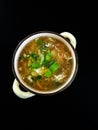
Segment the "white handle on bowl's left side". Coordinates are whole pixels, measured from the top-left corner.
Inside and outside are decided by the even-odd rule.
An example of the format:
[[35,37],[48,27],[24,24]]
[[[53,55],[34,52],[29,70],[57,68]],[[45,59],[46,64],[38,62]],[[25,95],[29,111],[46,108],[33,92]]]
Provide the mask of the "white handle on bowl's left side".
[[62,35],[64,37],[69,39],[70,41],[70,42],[75,49],[76,47],[76,39],[71,33],[67,32],[63,32],[59,34]]
[[13,83],[12,89],[13,87],[13,92],[20,98],[25,99],[29,98],[35,95],[35,94],[32,93],[27,91],[28,92],[25,92],[20,89],[18,81],[15,79]]

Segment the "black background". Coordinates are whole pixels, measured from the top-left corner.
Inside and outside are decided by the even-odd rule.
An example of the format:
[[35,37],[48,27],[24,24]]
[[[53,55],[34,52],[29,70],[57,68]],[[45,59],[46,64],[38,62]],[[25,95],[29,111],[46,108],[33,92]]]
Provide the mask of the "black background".
[[[97,38],[96,34],[97,29],[96,22],[96,9],[94,5],[91,6],[81,2],[77,3],[71,2],[72,1],[66,2],[62,2],[44,1],[46,2],[38,1],[20,1],[22,2],[14,1],[0,0],[0,69],[1,67],[0,74],[0,108],[2,109],[1,114],[4,110],[5,116],[4,123],[8,118],[13,120],[18,116],[18,124],[29,128],[32,122],[32,127],[37,123],[36,127],[40,126],[40,129],[47,129],[45,125],[52,129],[52,127],[60,129],[65,129],[66,127],[76,129],[76,128],[81,129],[97,129],[98,125],[98,105],[97,107],[98,102],[97,89],[98,91],[97,78],[97,65],[98,67],[97,60],[98,60],[97,55]],[[19,98],[13,93],[12,89],[12,85],[14,78],[12,71],[12,57],[14,50],[17,45],[22,39],[28,35],[37,31],[45,31],[43,30],[53,31],[59,33],[66,31],[70,32],[76,37],[77,41],[77,46],[76,50],[78,54],[79,63],[79,67],[77,75],[74,81],[70,87],[66,90],[56,95],[52,96],[37,96],[24,100]],[[12,126],[11,121],[8,126]],[[29,118],[30,122],[26,122]],[[20,122],[23,121],[23,123]]]

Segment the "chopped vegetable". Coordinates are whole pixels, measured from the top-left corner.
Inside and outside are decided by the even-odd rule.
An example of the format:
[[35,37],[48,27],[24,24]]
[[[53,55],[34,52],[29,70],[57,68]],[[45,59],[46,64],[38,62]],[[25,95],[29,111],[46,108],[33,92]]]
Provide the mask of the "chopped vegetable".
[[39,74],[36,78],[36,80],[38,80],[42,78],[41,74],[40,76]]
[[44,60],[44,55],[42,54],[40,54],[38,58],[37,63],[40,65],[42,65]]
[[51,53],[48,49],[48,53],[47,51],[45,58],[46,61],[50,61],[51,59]]
[[49,66],[51,66],[54,62],[54,60],[50,61],[45,61],[44,64],[45,67],[49,68]]
[[[39,52],[37,53],[32,53],[28,55],[29,60],[28,61],[28,66],[31,72],[31,76],[28,77],[29,80],[32,80],[30,79],[36,80],[42,78],[43,76],[47,77],[51,77],[53,73],[57,70],[59,66],[58,63],[53,60],[52,59],[51,51],[49,49],[46,42],[46,44],[41,40],[43,39],[38,39],[36,42],[41,45],[39,49]],[[22,57],[24,58],[23,54]]]
[[35,62],[35,60],[37,56],[36,54],[32,53],[28,55],[30,56],[29,57],[32,62]]
[[38,73],[36,71],[32,71],[31,74],[33,76],[38,76]]
[[30,74],[27,78],[31,84],[32,82],[33,84],[33,80],[31,75]]
[[30,69],[34,69],[39,67],[39,64],[35,62],[35,63],[30,64],[29,67]]
[[57,70],[59,66],[58,63],[54,62],[45,73],[44,76],[47,77],[51,77],[53,73]]
[[28,55],[33,58],[37,57],[38,56],[34,53],[32,53]]
[[43,44],[43,41],[40,39],[38,39],[37,42],[39,44]]
[[47,68],[42,66],[43,67],[40,67],[36,69],[33,70],[39,74],[39,75],[43,75],[47,70]]
[[45,51],[47,51],[47,46],[44,44],[42,44],[40,48],[40,50],[44,52]]
[[59,67],[59,64],[56,62],[54,62],[49,68],[49,69],[52,73],[56,71]]
[[47,77],[51,77],[52,73],[49,69],[45,72],[44,76]]
[[40,75],[36,76],[32,76],[32,79],[35,81],[41,79],[43,77]]

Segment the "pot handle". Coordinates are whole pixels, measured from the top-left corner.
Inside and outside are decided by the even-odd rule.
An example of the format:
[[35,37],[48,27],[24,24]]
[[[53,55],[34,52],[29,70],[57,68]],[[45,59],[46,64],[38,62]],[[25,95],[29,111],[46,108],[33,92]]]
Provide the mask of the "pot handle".
[[14,78],[13,86],[12,87],[13,91],[19,98],[26,99],[31,97],[35,95],[35,94],[28,91],[27,92],[23,91],[20,89],[18,81],[15,79]]
[[59,34],[62,35],[64,37],[69,39],[71,44],[75,49],[76,47],[76,43],[77,45],[76,39],[71,33],[67,32],[63,32]]

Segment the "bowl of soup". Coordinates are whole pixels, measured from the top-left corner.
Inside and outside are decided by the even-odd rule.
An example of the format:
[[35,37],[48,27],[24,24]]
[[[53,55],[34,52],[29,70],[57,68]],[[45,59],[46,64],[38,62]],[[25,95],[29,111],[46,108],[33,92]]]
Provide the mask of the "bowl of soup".
[[45,95],[52,94],[59,92],[67,88],[71,84],[74,79],[75,78],[78,66],[78,63],[76,51],[75,49],[67,39],[66,41],[66,38],[57,33],[48,31],[40,31],[42,32],[37,32],[30,35],[25,38],[19,43],[14,52],[13,56],[12,65],[13,71],[15,78],[22,87],[28,91],[32,93]]

